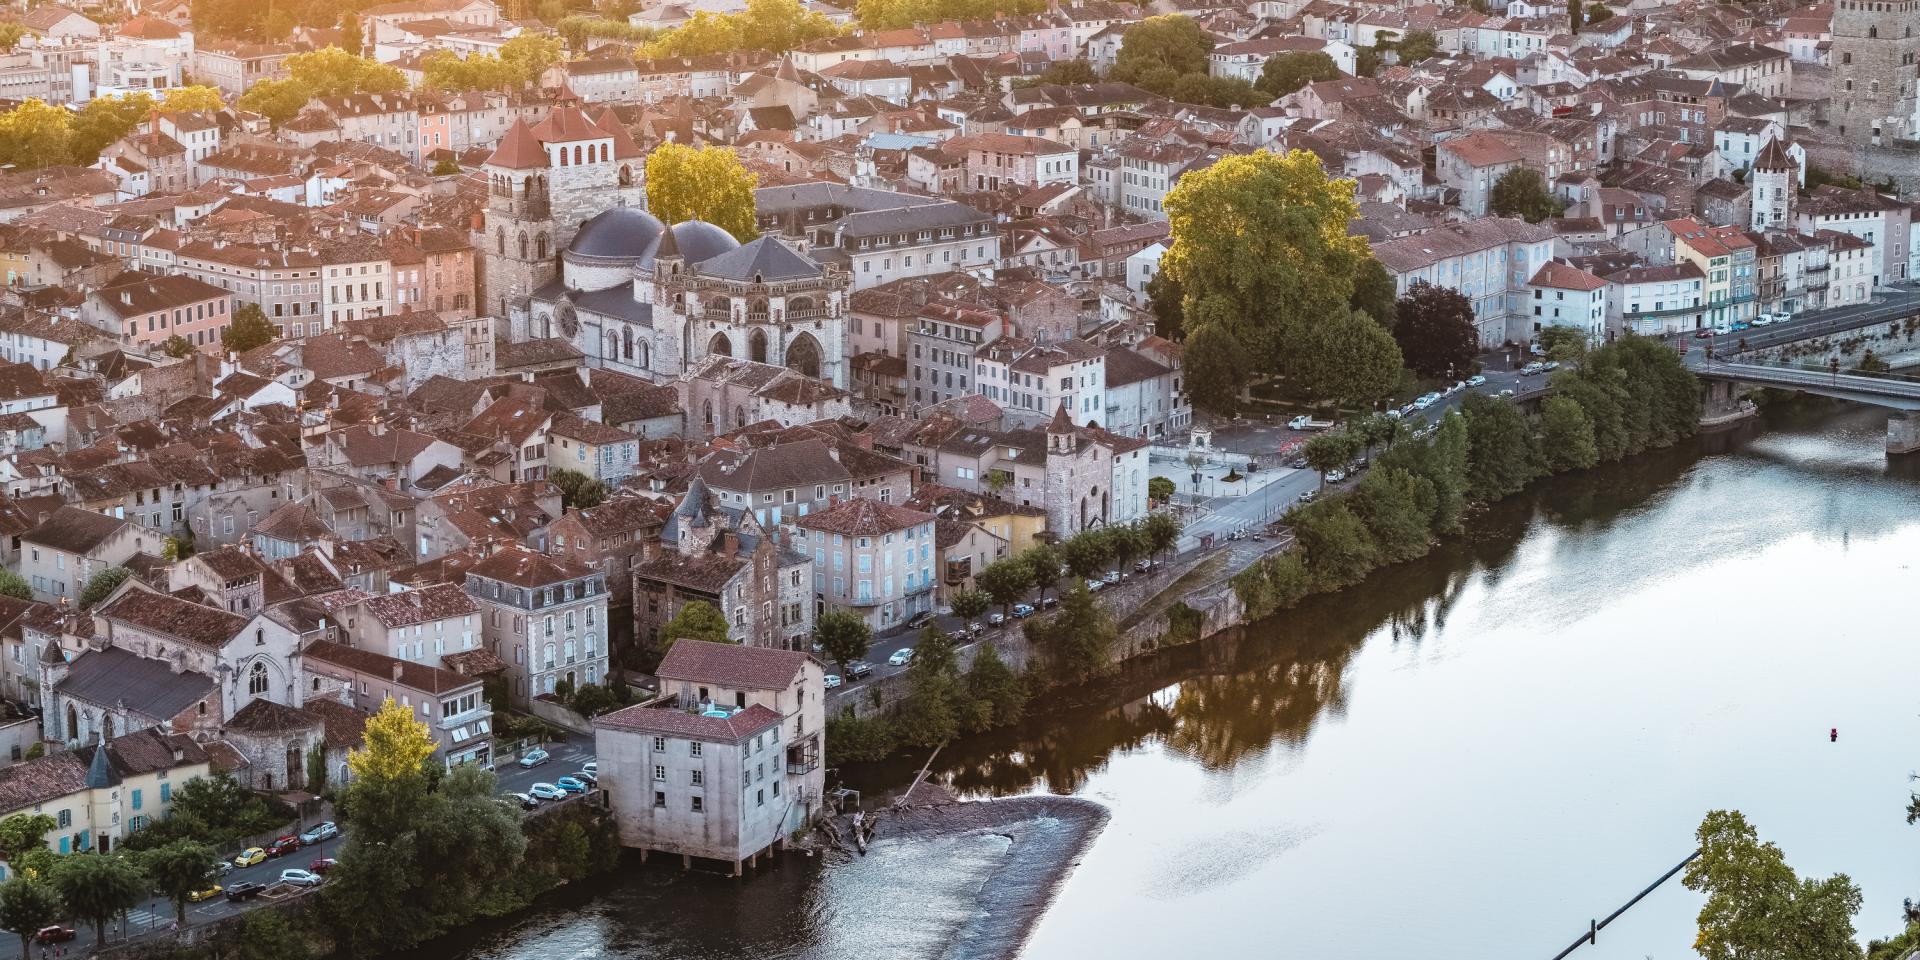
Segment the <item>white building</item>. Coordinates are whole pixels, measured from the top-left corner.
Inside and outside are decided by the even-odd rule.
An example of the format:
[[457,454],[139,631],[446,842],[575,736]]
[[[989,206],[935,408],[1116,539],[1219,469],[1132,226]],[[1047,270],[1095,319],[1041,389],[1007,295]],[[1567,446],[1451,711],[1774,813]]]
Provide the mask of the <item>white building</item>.
[[1558,261],[1549,261],[1529,280],[1531,333],[1535,339],[1546,327],[1571,327],[1585,331],[1589,343],[1598,344],[1605,340],[1607,313],[1606,282],[1588,272]]
[[1553,235],[1549,228],[1515,219],[1491,217],[1443,226],[1427,232],[1375,244],[1374,254],[1395,280],[1397,294],[1404,294],[1415,280],[1459,290],[1473,304],[1480,345],[1490,348],[1527,339],[1531,319],[1529,279],[1552,257]]

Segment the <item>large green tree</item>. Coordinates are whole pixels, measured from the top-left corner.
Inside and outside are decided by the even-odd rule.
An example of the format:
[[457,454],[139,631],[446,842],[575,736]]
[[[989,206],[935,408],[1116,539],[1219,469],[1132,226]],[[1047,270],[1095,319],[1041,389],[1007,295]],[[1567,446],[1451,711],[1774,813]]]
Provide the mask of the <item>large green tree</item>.
[[864,618],[850,611],[835,609],[819,614],[815,620],[814,640],[821,648],[824,656],[838,665],[844,677],[848,664],[865,656],[872,643],[872,632]]
[[1339,79],[1342,74],[1335,62],[1328,54],[1320,51],[1294,51],[1271,58],[1266,63],[1255,86],[1270,98],[1277,99],[1300,89],[1309,84]]
[[229,351],[236,353],[248,351],[272,342],[277,336],[276,328],[258,304],[249,302],[242,305],[233,312],[231,321],[221,332],[222,345]]
[[1037,543],[1019,555],[1028,572],[1031,585],[1043,601],[1064,574],[1065,560],[1060,549],[1051,543]]
[[1475,393],[1467,396],[1461,407],[1467,423],[1468,449],[1467,490],[1472,499],[1484,502],[1496,501],[1521,490],[1529,482],[1540,475],[1541,465],[1537,442],[1525,418],[1511,402]]
[[670,225],[697,218],[717,225],[744,243],[758,237],[754,193],[758,176],[745,169],[732,148],[705,145],[697,147],[668,142],[655,147],[646,160],[646,187],[649,211]]
[[1593,423],[1579,403],[1567,396],[1551,396],[1543,403],[1541,421],[1541,447],[1547,469],[1556,472],[1592,467],[1598,460]]
[[80,607],[88,608],[104,600],[116,589],[130,577],[131,573],[127,568],[115,566],[106,568],[95,574],[86,582],[79,597]]
[[1365,313],[1384,327],[1392,328],[1396,322],[1395,310],[1397,297],[1395,280],[1377,259],[1369,257],[1359,266],[1354,278],[1354,290],[1349,302],[1352,307]]
[[62,858],[54,866],[50,878],[62,901],[73,914],[94,924],[96,943],[104,943],[106,922],[137,905],[147,898],[148,882],[134,861],[123,856],[94,853],[83,853]]
[[1084,583],[1076,582],[1067,588],[1058,612],[1050,618],[1035,618],[1027,621],[1025,629],[1036,650],[1041,654],[1048,675],[1057,683],[1080,683],[1102,676],[1112,668],[1112,648],[1118,639],[1119,631],[1111,616],[1098,604]]
[[964,725],[969,732],[978,732],[994,727],[1018,722],[1023,715],[1027,696],[1023,680],[1004,661],[992,643],[982,643],[977,651],[965,677],[966,706],[963,712]]
[[1338,589],[1358,582],[1379,563],[1379,552],[1367,527],[1342,498],[1329,498],[1292,510],[1289,515],[1289,521],[1316,589],[1322,591]]
[[32,600],[32,590],[30,585],[24,577],[11,570],[0,569],[0,595],[9,596],[23,600]]
[[212,847],[190,840],[180,840],[141,853],[137,861],[153,887],[174,904],[177,921],[183,925],[187,922],[186,912],[189,895],[213,884],[216,865],[220,858]]
[[32,937],[40,930],[54,923],[60,916],[63,907],[58,890],[47,880],[32,878],[16,872],[0,886],[0,928],[16,934],[21,940],[23,958],[30,957]]
[[657,645],[659,653],[663,655],[680,639],[694,639],[720,643],[730,642],[728,625],[720,611],[704,600],[692,600],[685,603],[681,608],[661,629]]
[[1391,333],[1360,311],[1345,310],[1326,318],[1307,330],[1293,361],[1292,370],[1296,385],[1313,399],[1328,399],[1345,404],[1365,404],[1390,393],[1399,382],[1402,365],[1402,354]]
[[1190,17],[1176,14],[1150,17],[1130,25],[1123,34],[1121,46],[1110,74],[1111,78],[1146,86],[1158,77],[1207,73],[1208,55],[1214,46],[1210,36]]
[[1565,205],[1552,194],[1540,173],[1530,168],[1516,167],[1503,174],[1495,182],[1488,196],[1489,209],[1497,216],[1521,218],[1530,223],[1537,223],[1558,215]]
[[[1301,150],[1282,155],[1262,151],[1228,157],[1182,178],[1165,200],[1172,240],[1161,266],[1184,291],[1189,363],[1196,363],[1208,328],[1227,334],[1207,346],[1208,378],[1189,368],[1188,378],[1195,402],[1214,410],[1257,369],[1302,376],[1332,396],[1357,396],[1373,386],[1382,357],[1398,358],[1390,339],[1377,343],[1354,327],[1351,303],[1357,274],[1371,255],[1366,240],[1349,233],[1349,223],[1358,216],[1352,181],[1330,179],[1315,155]],[[1361,356],[1350,359],[1319,355],[1319,349],[1358,350]]]
[[895,726],[900,742],[917,747],[936,747],[950,740],[960,731],[966,704],[965,686],[957,668],[957,661],[951,641],[944,633],[929,625],[922,633],[914,648],[914,658],[908,669],[910,692],[900,706]]
[[1004,613],[1010,613],[1012,605],[1021,601],[1026,595],[1032,584],[1031,572],[1025,563],[1016,557],[1005,557],[990,564],[975,574],[975,585],[989,597],[993,603],[1000,605]]
[[605,483],[578,471],[565,468],[556,468],[549,474],[549,480],[560,489],[563,500],[563,509],[584,510],[597,506],[605,500],[609,489]]
[[1819,880],[1798,877],[1777,846],[1760,840],[1755,829],[1739,811],[1719,810],[1708,812],[1696,832],[1700,855],[1685,868],[1683,885],[1707,898],[1698,913],[1698,932],[1693,948],[1706,960],[1854,960],[1862,956],[1852,919],[1862,904],[1861,890],[1843,873]]
[[1408,368],[1425,377],[1434,378],[1463,375],[1473,362],[1478,348],[1477,331],[1472,303],[1457,289],[1416,280],[1395,305],[1392,333]]

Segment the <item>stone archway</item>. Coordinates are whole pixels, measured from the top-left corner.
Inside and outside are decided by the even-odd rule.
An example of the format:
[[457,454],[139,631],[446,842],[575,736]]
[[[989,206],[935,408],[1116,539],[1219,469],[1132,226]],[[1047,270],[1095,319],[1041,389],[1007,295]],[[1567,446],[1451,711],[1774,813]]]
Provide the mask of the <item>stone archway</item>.
[[749,336],[749,359],[757,363],[766,363],[768,358],[768,338],[766,332],[761,329],[754,329]]
[[802,332],[793,338],[786,347],[785,360],[788,368],[809,377],[818,378],[822,376],[823,354],[819,341],[810,333]]
[[710,341],[708,348],[709,355],[723,356],[731,358],[733,356],[731,343],[729,337],[723,332],[715,334]]

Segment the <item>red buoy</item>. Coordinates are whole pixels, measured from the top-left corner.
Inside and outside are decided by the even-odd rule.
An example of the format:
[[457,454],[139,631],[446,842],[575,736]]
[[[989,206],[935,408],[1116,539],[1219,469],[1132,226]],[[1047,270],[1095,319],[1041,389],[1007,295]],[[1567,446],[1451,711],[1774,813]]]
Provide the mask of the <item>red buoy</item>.
[[1830,728],[1830,742],[1837,742],[1837,728]]

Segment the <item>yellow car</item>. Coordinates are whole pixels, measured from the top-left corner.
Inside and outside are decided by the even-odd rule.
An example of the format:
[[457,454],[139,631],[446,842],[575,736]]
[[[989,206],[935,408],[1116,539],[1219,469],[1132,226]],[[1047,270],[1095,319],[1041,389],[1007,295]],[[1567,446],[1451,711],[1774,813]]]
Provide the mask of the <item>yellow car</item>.
[[187,898],[192,902],[201,902],[214,897],[223,892],[223,888],[219,884],[214,884],[204,889],[191,892]]
[[235,867],[245,867],[263,863],[266,858],[266,852],[260,847],[249,847],[233,860]]

